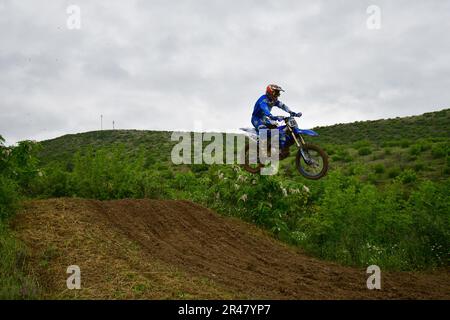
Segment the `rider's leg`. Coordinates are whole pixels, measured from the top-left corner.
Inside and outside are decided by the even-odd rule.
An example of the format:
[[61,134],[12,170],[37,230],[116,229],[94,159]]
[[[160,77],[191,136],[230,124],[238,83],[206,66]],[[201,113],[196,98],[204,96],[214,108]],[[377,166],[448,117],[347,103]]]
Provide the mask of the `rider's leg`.
[[285,130],[280,130],[280,150],[281,148],[280,156],[280,160],[282,160],[286,158],[290,155],[290,147],[292,144],[292,142],[288,142],[287,140],[287,136]]
[[[263,151],[263,154],[267,154],[266,155],[270,153],[270,147],[267,146],[267,140],[269,140],[270,134],[270,130],[268,130],[271,125],[269,121],[266,121],[269,119],[253,118],[251,120],[252,124],[255,128],[260,139],[259,138],[259,143]],[[262,139],[260,133],[262,132],[266,132],[265,139]]]

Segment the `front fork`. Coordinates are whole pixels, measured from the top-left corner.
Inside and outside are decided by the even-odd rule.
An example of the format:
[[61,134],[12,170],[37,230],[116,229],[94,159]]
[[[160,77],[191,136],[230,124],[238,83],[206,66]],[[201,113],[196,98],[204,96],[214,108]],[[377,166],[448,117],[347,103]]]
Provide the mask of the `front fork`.
[[308,153],[304,151],[303,146],[306,144],[302,136],[299,133],[298,138],[296,135],[290,127],[288,125],[288,130],[293,138],[295,142],[295,143],[299,149],[302,156],[306,163],[309,165],[313,162],[312,161],[310,158]]
[[306,143],[301,135],[297,136],[299,137],[299,140],[293,131],[291,127],[287,126],[287,128],[289,132],[292,136],[296,144],[299,149],[302,149],[302,146]]

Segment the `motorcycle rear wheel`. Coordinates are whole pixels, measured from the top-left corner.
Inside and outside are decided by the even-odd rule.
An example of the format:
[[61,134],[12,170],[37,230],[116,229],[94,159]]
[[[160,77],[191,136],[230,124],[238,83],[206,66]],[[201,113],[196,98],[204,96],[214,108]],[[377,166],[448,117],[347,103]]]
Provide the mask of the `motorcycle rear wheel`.
[[259,147],[257,147],[257,156],[256,163],[252,163],[251,164],[249,150],[250,152],[250,146],[248,142],[247,142],[244,149],[243,156],[243,161],[242,168],[248,172],[254,174],[260,173],[262,167],[263,169],[264,165],[259,162]]

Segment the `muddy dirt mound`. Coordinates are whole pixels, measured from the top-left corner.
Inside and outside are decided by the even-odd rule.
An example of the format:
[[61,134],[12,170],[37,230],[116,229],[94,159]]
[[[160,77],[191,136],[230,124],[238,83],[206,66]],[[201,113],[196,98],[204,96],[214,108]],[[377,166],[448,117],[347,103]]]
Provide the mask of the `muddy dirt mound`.
[[[70,264],[78,264],[83,271],[83,289],[75,293],[80,297],[125,298],[233,298],[302,299],[397,299],[450,298],[450,272],[420,273],[382,273],[382,291],[369,291],[366,286],[367,275],[364,270],[344,267],[307,256],[299,250],[280,243],[255,227],[235,219],[223,217],[214,212],[187,201],[130,200],[102,201],[75,199],[55,199],[29,202],[16,221],[17,234],[32,248],[32,254],[38,267],[36,269],[49,296],[65,296],[70,295],[64,287],[67,275],[62,271]],[[41,260],[50,246],[54,252],[47,259],[47,265],[42,267]]]

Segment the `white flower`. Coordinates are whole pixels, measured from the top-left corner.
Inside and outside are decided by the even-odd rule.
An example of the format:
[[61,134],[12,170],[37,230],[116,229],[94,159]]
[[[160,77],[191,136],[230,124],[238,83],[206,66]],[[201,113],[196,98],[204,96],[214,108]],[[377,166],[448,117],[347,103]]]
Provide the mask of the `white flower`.
[[243,200],[241,201],[246,202],[248,197],[247,194],[242,195],[239,199],[239,200]]
[[305,185],[303,185],[303,190],[308,193],[310,193],[310,189]]
[[285,197],[289,196],[288,195],[288,193],[286,189],[282,187],[281,188],[284,198]]

